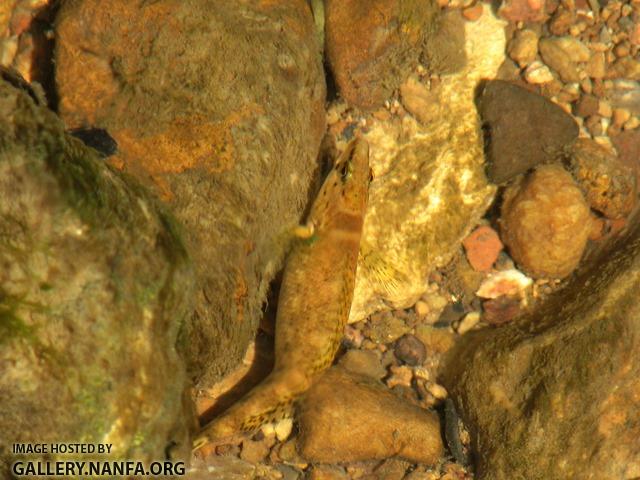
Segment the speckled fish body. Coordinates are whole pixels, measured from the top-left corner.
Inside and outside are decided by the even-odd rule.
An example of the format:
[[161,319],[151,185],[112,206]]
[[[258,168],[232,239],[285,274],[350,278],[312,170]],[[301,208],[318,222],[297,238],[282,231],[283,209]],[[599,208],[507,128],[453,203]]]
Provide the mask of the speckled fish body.
[[299,240],[287,259],[278,304],[275,345],[275,365],[272,373],[241,400],[205,427],[194,443],[197,449],[208,442],[231,436],[241,431],[250,431],[268,422],[289,416],[293,402],[309,388],[317,375],[330,366],[339,346],[352,302],[359,247],[368,195],[370,177],[368,144],[363,139],[355,138],[336,162],[323,184],[311,208],[307,223],[314,233],[308,238]]

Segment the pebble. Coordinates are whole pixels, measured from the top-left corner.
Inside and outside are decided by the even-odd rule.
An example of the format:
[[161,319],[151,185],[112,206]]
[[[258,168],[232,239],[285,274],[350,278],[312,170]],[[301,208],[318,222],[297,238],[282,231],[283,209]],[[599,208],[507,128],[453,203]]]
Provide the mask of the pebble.
[[413,377],[413,371],[411,367],[404,365],[398,366],[390,366],[389,369],[390,374],[385,382],[389,388],[393,388],[397,386],[406,387],[410,387]]
[[509,43],[508,50],[509,55],[520,67],[524,67],[532,63],[536,58],[538,50],[538,35],[533,30],[527,29],[517,31],[513,40]]
[[426,386],[429,393],[435,398],[439,400],[443,400],[448,397],[448,393],[445,387],[439,384],[432,382],[426,382]]
[[517,298],[506,296],[501,296],[501,297],[483,302],[483,311],[482,320],[491,325],[501,325],[511,321],[521,312],[520,302]]
[[613,108],[619,108],[627,110],[631,114],[640,116],[640,82],[619,79],[613,81],[611,87],[606,92],[606,96],[609,100]]
[[524,77],[527,82],[534,85],[550,83],[555,79],[550,69],[540,61],[536,60],[529,65],[526,69],[524,73]]
[[289,465],[281,464],[274,467],[281,475],[282,480],[299,480],[302,476],[302,472],[294,467]]
[[504,247],[496,231],[487,225],[482,225],[474,230],[474,231],[462,241],[466,252],[467,259],[472,267],[477,271],[485,272],[490,270]]
[[569,173],[560,166],[551,164],[540,166],[524,180],[507,188],[504,197],[501,213],[501,237],[508,248],[513,259],[533,278],[563,278],[569,275],[577,266],[582,256],[591,228],[590,210],[582,193]]
[[267,457],[273,443],[271,440],[271,445],[266,441],[267,437],[261,441],[255,441],[248,439],[243,440],[242,445],[242,449],[240,455],[241,459],[255,464],[263,462]]
[[426,302],[422,300],[418,300],[414,306],[414,310],[416,314],[420,317],[426,317],[430,311],[429,306]]
[[361,350],[351,349],[346,352],[344,356],[340,358],[339,363],[345,369],[353,373],[363,375],[375,379],[380,379],[387,374],[386,369],[382,366],[381,359],[381,353],[376,350]]
[[462,14],[464,18],[470,21],[475,21],[479,20],[482,15],[483,11],[483,7],[482,2],[477,2],[476,4],[463,9]]
[[440,113],[440,107],[438,95],[429,89],[415,76],[410,76],[400,87],[400,92],[402,103],[409,113],[410,113],[420,122],[426,125],[431,123],[437,119]]
[[466,315],[464,317],[458,326],[457,330],[456,330],[459,335],[462,335],[471,330],[480,322],[481,317],[481,313],[477,311],[473,311],[475,312],[470,312]]
[[592,115],[596,114],[598,111],[598,107],[599,103],[598,98],[594,95],[590,95],[586,94],[581,96],[579,101],[575,105],[574,113],[577,115],[585,118]]
[[512,22],[539,22],[544,20],[547,16],[545,10],[545,0],[505,0],[502,3],[497,13],[503,18]]
[[441,327],[446,327],[452,324],[461,318],[465,313],[464,305],[460,302],[455,302],[447,305],[438,319],[435,325]]
[[483,281],[480,287],[476,293],[478,297],[483,298],[494,299],[502,296],[521,295],[533,283],[532,279],[528,277],[518,270],[510,269],[493,273],[486,277]]
[[282,442],[287,440],[291,433],[292,432],[293,424],[292,418],[286,418],[281,420],[276,423],[274,429],[275,435],[278,440]]
[[398,339],[395,344],[394,353],[397,359],[411,366],[415,366],[422,365],[426,357],[426,350],[424,344],[415,336],[411,334],[407,334]]
[[607,78],[622,79],[640,81],[640,61],[630,57],[622,57],[617,60],[607,69],[606,76]]
[[599,79],[604,78],[606,71],[606,65],[605,54],[602,52],[594,52],[585,67],[584,70],[589,77]]
[[479,109],[483,121],[487,126],[489,143],[487,147],[488,165],[487,173],[491,181],[497,184],[502,184],[537,165],[555,160],[555,156],[574,141],[578,135],[579,129],[573,118],[557,105],[544,97],[519,86],[503,81],[488,81],[479,102]]
[[416,332],[415,334],[425,346],[426,350],[430,354],[434,353],[441,354],[446,352],[453,347],[455,340],[455,335],[448,329],[435,328],[435,327],[428,325],[421,325],[416,328]]
[[544,63],[558,73],[562,81],[568,83],[579,82],[580,80],[576,63],[566,51],[566,47],[563,43],[559,42],[560,38],[544,38],[539,41],[539,48],[540,54]]
[[549,29],[552,34],[558,36],[567,34],[571,26],[574,25],[576,19],[576,15],[574,10],[568,10],[564,8],[559,8],[554,14],[552,18],[549,23]]
[[375,314],[371,315],[369,322],[365,325],[364,334],[375,343],[381,344],[393,342],[409,331],[409,328],[403,320],[397,317],[391,312],[380,312]]
[[[443,449],[438,416],[434,412],[426,411],[400,399],[381,384],[371,381],[361,376],[355,376],[338,367],[331,367],[308,391],[300,406],[298,447],[301,454],[310,461],[326,463],[350,462],[399,456],[413,462],[432,465],[442,457]],[[339,419],[339,421],[328,421],[328,419]]]
[[617,108],[613,110],[612,117],[613,125],[620,126],[624,125],[624,124],[631,116],[630,111],[623,108]]
[[399,459],[392,458],[386,460],[374,469],[375,478],[382,480],[402,480],[411,465],[409,462]]
[[275,452],[273,460],[285,462],[289,464],[298,466],[302,468],[305,468],[307,464],[306,460],[299,453],[297,447],[297,439],[294,438],[283,443],[279,445],[279,447],[273,449],[271,453]]

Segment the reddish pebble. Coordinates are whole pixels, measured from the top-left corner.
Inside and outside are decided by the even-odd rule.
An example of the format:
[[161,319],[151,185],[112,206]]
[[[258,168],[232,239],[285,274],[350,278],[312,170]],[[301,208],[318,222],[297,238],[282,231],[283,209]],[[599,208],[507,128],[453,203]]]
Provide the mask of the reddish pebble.
[[484,272],[489,271],[497,259],[504,246],[495,230],[488,226],[480,226],[467,237],[463,241],[463,245],[465,249],[468,261],[474,270]]
[[512,321],[520,312],[520,304],[519,299],[515,297],[502,296],[495,299],[488,300],[483,303],[483,311],[482,320],[487,323],[493,325],[501,325]]
[[462,14],[464,18],[470,21],[477,21],[482,15],[483,11],[483,7],[482,3],[477,3],[474,5],[466,8],[462,10]]
[[499,10],[499,15],[506,20],[513,22],[523,21],[524,22],[538,22],[546,19],[547,15],[545,11],[545,0],[505,0]]

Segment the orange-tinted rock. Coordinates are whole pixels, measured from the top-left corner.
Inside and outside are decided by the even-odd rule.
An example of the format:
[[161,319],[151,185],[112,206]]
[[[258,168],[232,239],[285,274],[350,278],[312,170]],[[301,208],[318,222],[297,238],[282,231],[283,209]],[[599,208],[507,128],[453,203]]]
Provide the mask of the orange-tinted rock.
[[545,11],[545,0],[505,0],[500,8],[498,12],[500,16],[509,21],[514,22],[522,21],[525,22],[540,22],[546,19],[547,15]]
[[117,155],[110,159],[116,167],[128,172],[161,195],[181,223],[197,269],[198,285],[193,318],[183,332],[194,372],[207,371],[213,380],[238,362],[255,332],[268,283],[281,264],[285,248],[282,233],[301,218],[324,129],[325,89],[323,71],[311,12],[305,2],[272,1],[264,2],[189,1],[125,2],[118,0],[88,0],[61,4],[56,27],[56,79],[60,96],[59,109],[68,127],[91,126],[105,128],[120,146]]
[[513,259],[531,276],[537,278],[562,278],[568,276],[578,265],[592,229],[589,207],[582,193],[569,173],[560,166],[554,164],[541,166],[518,184],[508,187],[505,192],[501,214],[501,236]]
[[574,177],[582,188],[591,207],[600,212],[606,217],[612,219],[617,219],[625,217],[630,213],[637,201],[637,193],[636,178],[632,169],[625,167],[617,158],[614,153],[590,139],[583,138],[578,140],[574,146],[572,158],[572,167]]
[[326,52],[338,89],[345,100],[355,106],[365,109],[372,109],[380,106],[407,76],[417,64],[421,48],[426,36],[432,29],[431,25],[437,9],[435,2],[419,0],[327,0],[326,5]]
[[482,15],[483,11],[482,2],[479,2],[474,5],[466,8],[462,10],[462,14],[464,18],[470,21],[477,21]]
[[463,241],[463,245],[465,249],[467,258],[472,267],[478,271],[489,271],[503,249],[503,245],[496,231],[485,225],[477,228],[467,237]]

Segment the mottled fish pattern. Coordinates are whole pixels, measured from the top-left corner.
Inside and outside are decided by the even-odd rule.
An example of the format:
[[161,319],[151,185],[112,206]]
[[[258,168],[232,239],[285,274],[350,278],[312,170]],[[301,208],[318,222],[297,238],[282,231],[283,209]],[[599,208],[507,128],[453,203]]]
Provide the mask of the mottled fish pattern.
[[316,377],[332,363],[339,346],[352,302],[359,248],[371,176],[369,165],[369,148],[365,139],[357,138],[352,140],[336,162],[323,184],[311,208],[305,228],[298,229],[298,236],[309,234],[307,238],[299,239],[287,259],[280,292],[276,321],[275,344],[275,365],[271,374],[244,397],[220,416],[204,427],[194,442],[195,450],[208,443],[258,428],[264,424],[290,416],[294,402],[309,388]]

